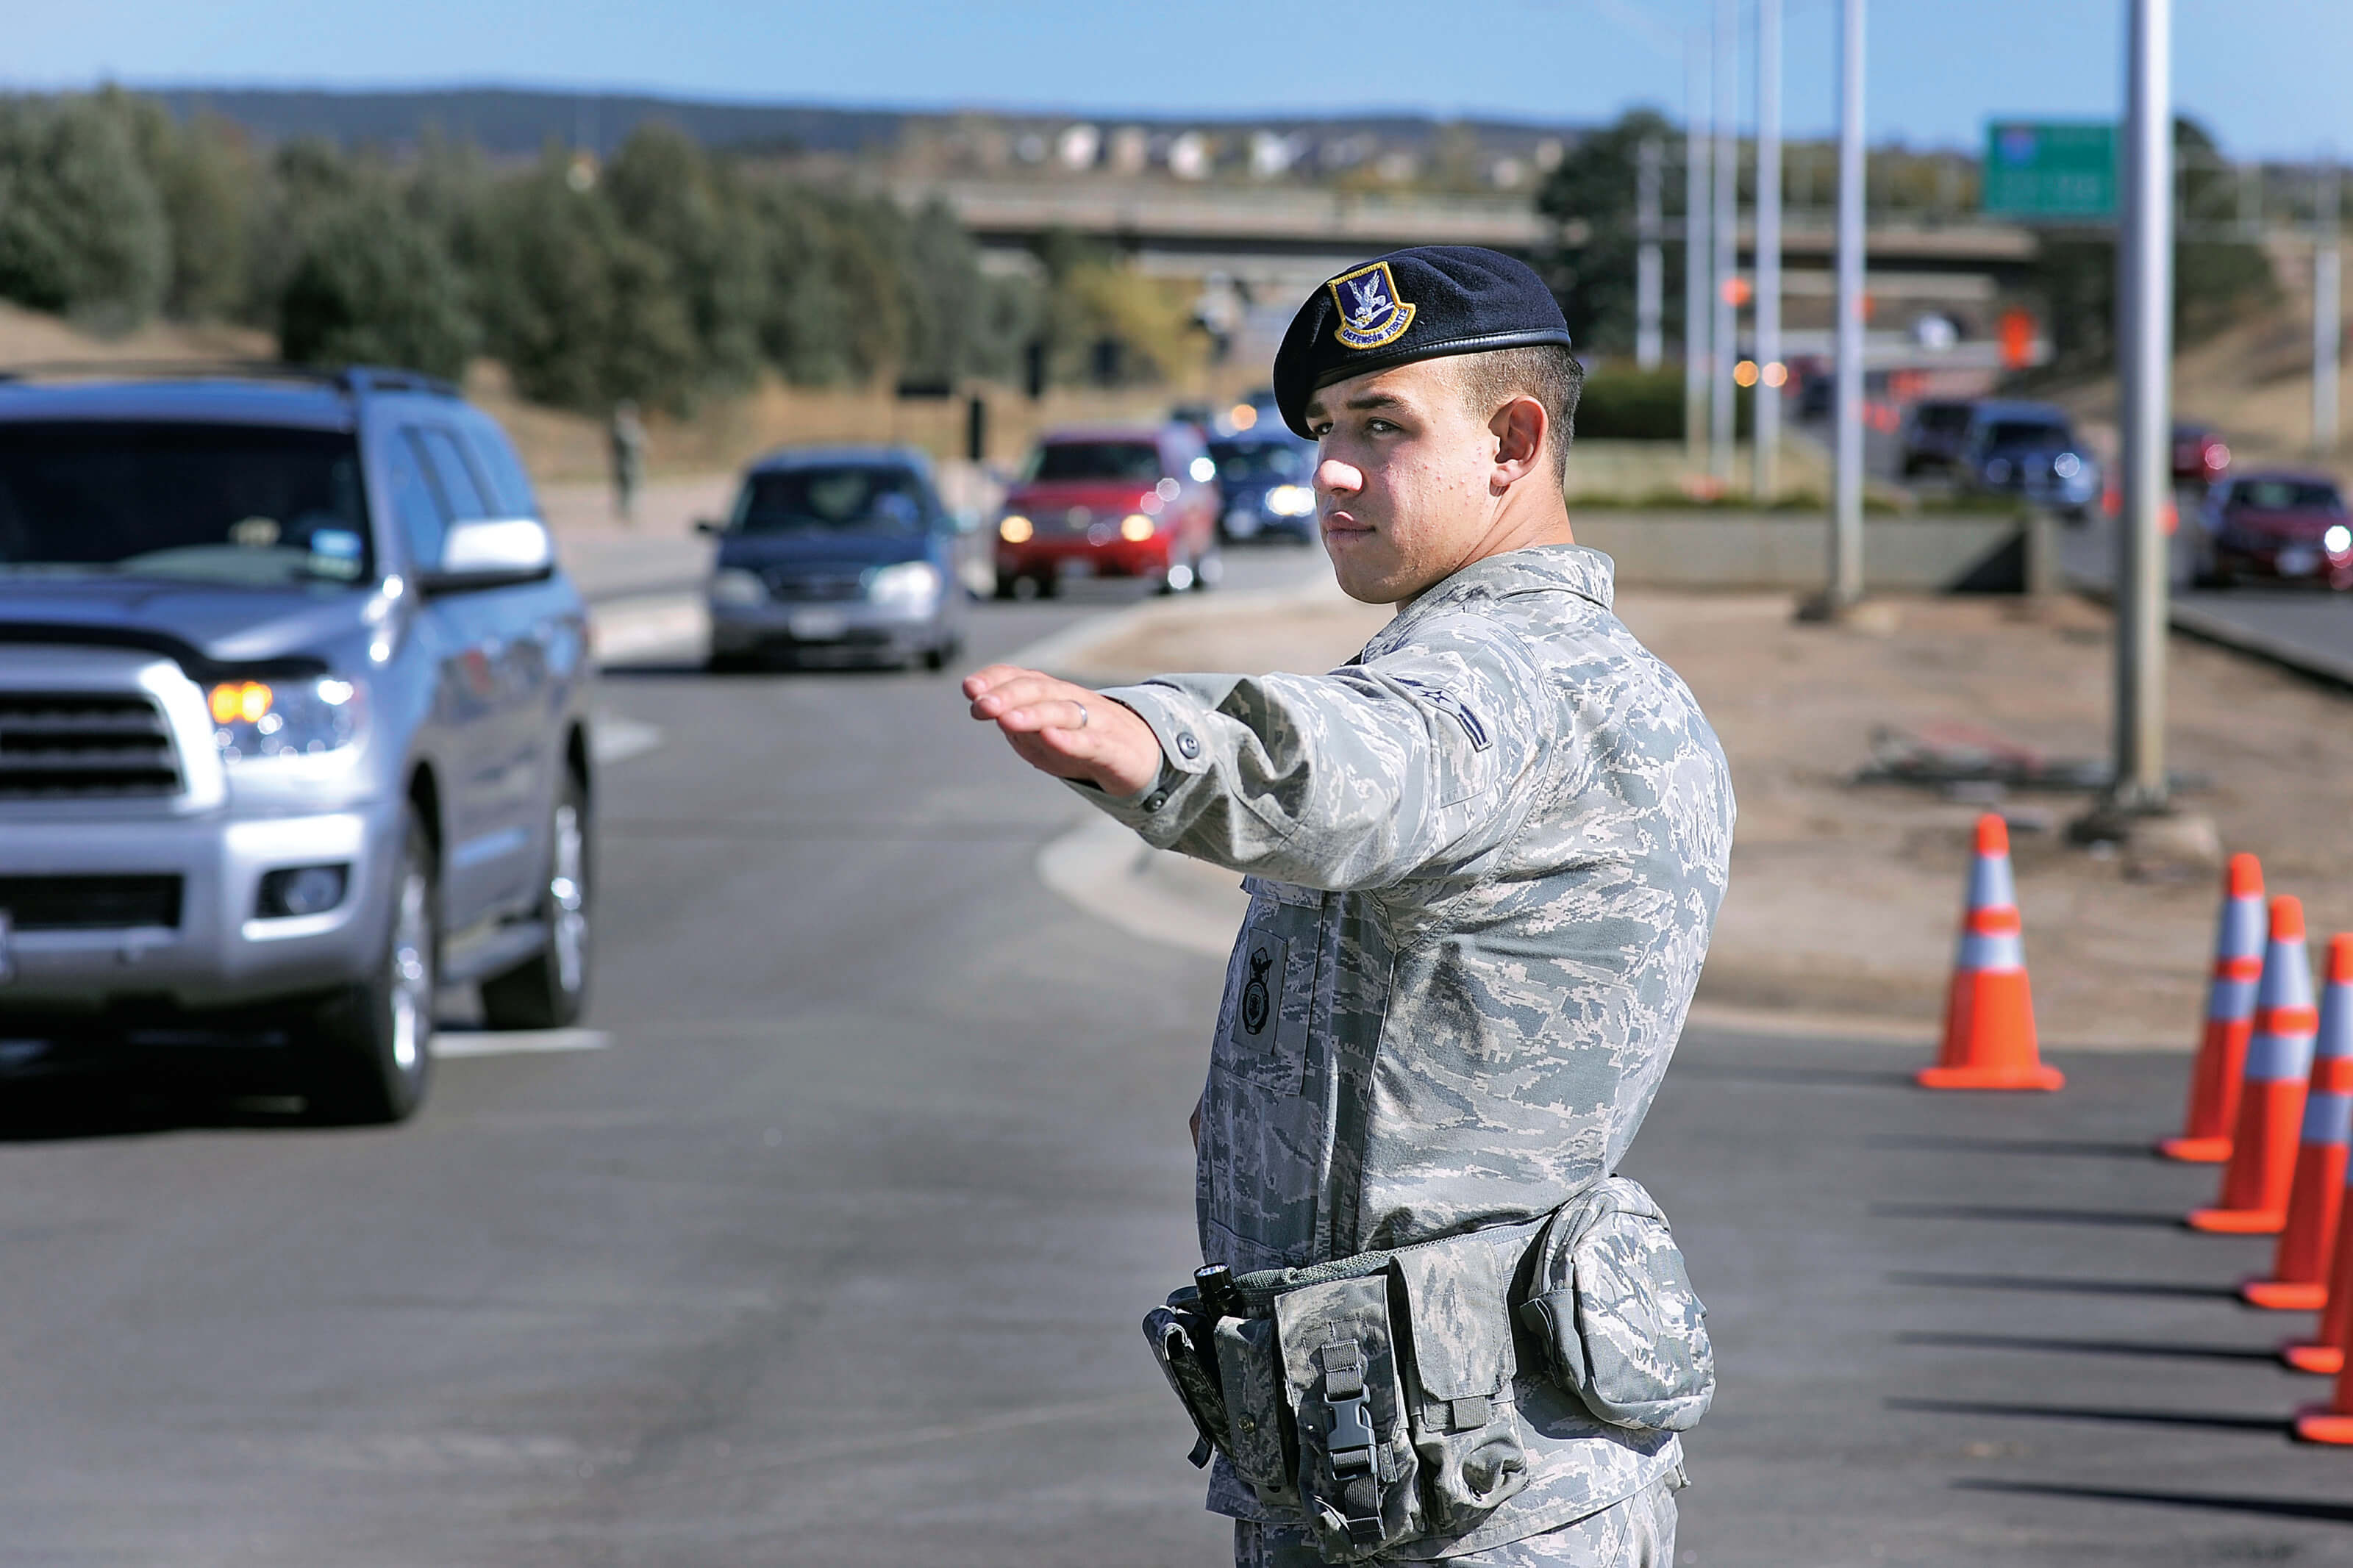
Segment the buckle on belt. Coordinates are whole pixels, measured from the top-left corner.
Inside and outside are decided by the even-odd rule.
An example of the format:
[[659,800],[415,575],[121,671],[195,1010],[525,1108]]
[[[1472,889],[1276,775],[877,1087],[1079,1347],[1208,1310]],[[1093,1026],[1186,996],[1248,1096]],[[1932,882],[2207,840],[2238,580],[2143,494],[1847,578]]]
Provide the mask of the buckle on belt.
[[1328,1451],[1335,1475],[1370,1474],[1374,1471],[1376,1434],[1368,1417],[1366,1398],[1360,1395],[1328,1402],[1332,1415]]

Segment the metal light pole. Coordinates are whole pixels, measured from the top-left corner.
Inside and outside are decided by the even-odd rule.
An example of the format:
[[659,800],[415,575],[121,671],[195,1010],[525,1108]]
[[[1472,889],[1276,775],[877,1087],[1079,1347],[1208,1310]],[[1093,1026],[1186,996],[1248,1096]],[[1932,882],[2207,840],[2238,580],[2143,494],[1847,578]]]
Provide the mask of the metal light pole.
[[1736,354],[1736,317],[1732,290],[1736,264],[1737,0],[1716,0],[1713,83],[1715,98],[1712,288],[1714,328],[1712,333],[1710,473],[1716,481],[1728,487],[1732,478],[1736,421],[1734,363]]
[[1663,354],[1662,324],[1663,269],[1660,235],[1663,150],[1657,138],[1645,138],[1637,148],[1637,164],[1636,346],[1638,368],[1647,372],[1658,370]]
[[1862,474],[1863,321],[1865,216],[1864,81],[1865,0],[1841,0],[1838,199],[1836,248],[1834,500],[1828,598],[1833,613],[1857,603],[1863,591]]
[[2122,225],[2117,257],[2122,514],[2120,521],[2114,752],[2115,771],[2108,805],[2118,814],[2161,810],[2167,799],[2164,689],[2168,577],[2163,514],[2170,495],[2169,388],[2172,298],[2173,159],[2170,96],[2171,0],[2128,0],[2129,33]]
[[2323,157],[2317,192],[2314,276],[2313,383],[2311,392],[2312,441],[2316,454],[2325,456],[2335,450],[2339,426],[2337,395],[2339,377],[2339,348],[2342,337],[2339,193],[2340,174],[2333,158]]
[[1685,365],[1685,425],[1688,463],[1697,469],[1706,437],[1712,310],[1709,289],[1709,134],[1704,35],[1695,26],[1686,33],[1686,157],[1684,240],[1686,282],[1683,329]]
[[1759,503],[1769,503],[1778,493],[1778,458],[1785,368],[1781,360],[1781,133],[1782,0],[1757,0],[1757,159],[1755,247],[1755,349],[1759,378],[1754,393],[1754,493]]

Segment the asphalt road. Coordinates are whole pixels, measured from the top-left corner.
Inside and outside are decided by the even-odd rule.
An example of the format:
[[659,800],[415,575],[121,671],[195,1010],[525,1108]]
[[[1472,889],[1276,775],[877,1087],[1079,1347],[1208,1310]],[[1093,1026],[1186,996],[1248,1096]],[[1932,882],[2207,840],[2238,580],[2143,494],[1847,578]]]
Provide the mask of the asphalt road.
[[[2341,681],[2353,681],[2353,597],[2299,584],[2201,587],[2195,584],[2193,543],[2202,497],[2186,489],[2176,496],[2179,522],[2169,546],[2168,572],[2172,605],[2189,614],[2178,619],[2178,626],[2254,650],[2283,655],[2289,662]],[[2096,512],[2083,523],[2060,528],[2061,557],[2067,572],[2081,581],[2106,586],[2115,581],[2117,549],[2114,521]],[[1908,485],[1931,499],[1946,492],[1947,481],[1935,474],[1906,481],[1898,475],[1902,447],[1896,433],[1865,429],[1864,467],[1874,477]],[[1816,421],[1808,431],[1826,442],[1831,437],[1827,421]]]
[[[1086,809],[1017,765],[939,675],[786,674],[712,679],[684,659],[611,672],[604,702],[660,742],[604,775],[595,1049],[446,1061],[421,1118],[385,1131],[313,1131],[267,1105],[151,1098],[127,1079],[9,1096],[0,1133],[0,1563],[268,1565],[1180,1563],[1216,1561],[1226,1531],[1201,1511],[1185,1424],[1145,1353],[1137,1321],[1191,1268],[1189,1111],[1221,967],[1103,930],[1037,882],[1035,852]],[[970,656],[983,661],[1134,595],[1108,583],[1059,603],[976,606]],[[1236,553],[1235,586],[1303,570],[1305,555]]]
[[[1144,1353],[1136,1321],[1191,1265],[1189,1110],[1220,966],[1090,921],[1037,883],[1034,855],[1084,809],[1017,768],[936,676],[708,676],[655,659],[611,677],[607,704],[660,742],[606,775],[598,994],[585,1049],[449,1060],[420,1120],[385,1131],[313,1131],[264,1103],[157,1098],[120,1079],[6,1101],[0,1131],[0,1564],[450,1565],[1050,1564],[1148,1568],[1222,1562],[1226,1529],[1201,1510],[1184,1424]],[[1704,1564],[2327,1563],[2353,1551],[2353,1456],[2291,1448],[2280,1424],[2324,1384],[2274,1370],[2261,1352],[2292,1324],[2240,1311],[2226,1292],[2263,1247],[2171,1228],[2214,1177],[2147,1161],[2142,1141],[2177,1115],[2182,1057],[2071,1059],[2068,1092],[2032,1100],[1920,1095],[1901,1076],[1918,1048],[1692,1037],[1630,1163],[1674,1214],[1720,1340],[1724,1392],[1693,1441],[1682,1562]],[[1117,599],[1107,584],[1084,602],[980,607],[972,655],[1003,654]],[[1238,587],[1303,562],[1255,557]]]

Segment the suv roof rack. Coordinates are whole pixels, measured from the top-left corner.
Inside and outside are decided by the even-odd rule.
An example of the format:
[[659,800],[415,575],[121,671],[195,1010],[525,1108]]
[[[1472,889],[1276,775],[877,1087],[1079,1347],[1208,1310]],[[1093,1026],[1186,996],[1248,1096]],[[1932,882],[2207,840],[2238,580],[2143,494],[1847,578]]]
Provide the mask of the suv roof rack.
[[172,361],[148,360],[34,362],[0,366],[0,384],[49,379],[127,377],[133,379],[198,378],[222,377],[264,381],[292,381],[332,388],[355,397],[374,393],[414,393],[454,398],[463,395],[458,386],[446,379],[400,368],[368,365],[325,367],[272,361],[231,359],[213,361]]

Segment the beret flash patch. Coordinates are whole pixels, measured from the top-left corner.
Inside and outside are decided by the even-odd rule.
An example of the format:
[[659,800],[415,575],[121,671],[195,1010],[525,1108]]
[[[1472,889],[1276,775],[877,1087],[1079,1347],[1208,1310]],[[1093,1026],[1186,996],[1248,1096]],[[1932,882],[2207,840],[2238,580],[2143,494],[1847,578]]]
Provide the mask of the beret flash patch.
[[1346,348],[1369,351],[1391,343],[1404,334],[1415,318],[1416,305],[1401,300],[1388,261],[1377,261],[1334,278],[1328,284],[1340,313],[1334,337]]

